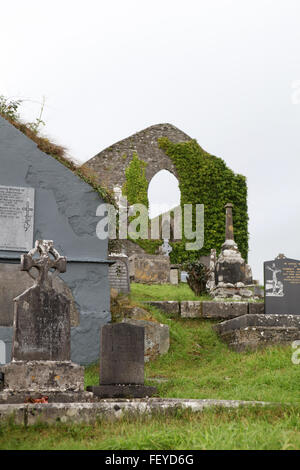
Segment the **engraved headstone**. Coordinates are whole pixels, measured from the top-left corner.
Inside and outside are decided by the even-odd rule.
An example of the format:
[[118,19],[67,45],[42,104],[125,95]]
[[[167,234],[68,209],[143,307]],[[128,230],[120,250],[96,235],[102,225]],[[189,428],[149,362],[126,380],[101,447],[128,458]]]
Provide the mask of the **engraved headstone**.
[[21,256],[21,270],[26,271],[34,280],[34,285],[14,299],[15,307],[14,313],[12,362],[0,367],[0,372],[4,377],[4,394],[0,394],[0,401],[14,400],[13,403],[24,402],[24,397],[44,393],[53,400],[58,396],[73,401],[89,398],[84,391],[84,372],[83,367],[70,361],[70,299],[55,287],[55,276],[66,271],[66,258],[61,256],[54,248],[52,241],[38,240],[32,250]]
[[[68,298],[54,289],[53,280],[55,274],[66,270],[66,258],[60,256],[54,248],[52,241],[37,241],[34,249],[21,257],[21,270],[26,271],[35,279],[35,285],[27,290],[15,299],[13,348],[12,353],[13,360],[40,360],[63,361],[70,360],[70,302]],[[39,271],[36,279],[29,271],[34,267]],[[50,269],[55,270],[53,274],[49,274]],[[40,258],[35,258],[36,254],[40,254]]]
[[264,276],[265,298],[265,314],[283,314],[300,315],[300,261],[298,260],[286,258],[284,255],[280,255],[274,260],[264,262]]
[[34,206],[34,188],[22,187],[0,186],[0,250],[13,251],[27,251],[31,249],[33,245]]
[[111,397],[139,397],[150,396],[157,391],[154,387],[148,387],[144,386],[144,327],[134,325],[126,323],[105,324],[101,330],[100,367],[100,385],[88,387],[87,390],[102,398]]

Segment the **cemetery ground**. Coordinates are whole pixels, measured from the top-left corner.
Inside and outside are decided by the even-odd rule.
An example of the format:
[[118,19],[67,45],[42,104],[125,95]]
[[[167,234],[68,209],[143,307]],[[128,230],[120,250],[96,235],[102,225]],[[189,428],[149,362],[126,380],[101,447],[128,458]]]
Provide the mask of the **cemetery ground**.
[[[300,449],[300,415],[299,382],[300,365],[293,364],[291,359],[292,351],[291,345],[274,346],[252,352],[239,353],[229,350],[227,345],[221,342],[211,327],[216,321],[196,319],[170,318],[154,307],[147,307],[152,318],[170,326],[170,351],[156,360],[145,364],[145,385],[157,386],[157,395],[163,398],[182,398],[243,400],[271,402],[273,405],[244,407],[236,409],[213,408],[198,412],[187,410],[174,410],[170,415],[160,414],[149,416],[124,416],[116,421],[99,420],[96,424],[71,424],[58,423],[54,425],[40,424],[30,426],[25,429],[8,421],[0,424],[0,449],[101,449],[108,450],[135,449],[166,450],[173,449]],[[172,300],[184,300],[183,296],[188,295],[188,286],[151,286],[133,285],[131,297],[133,302],[153,296],[150,300]],[[85,386],[99,384],[99,365],[95,364],[85,368]],[[165,298],[175,290],[180,298]]]

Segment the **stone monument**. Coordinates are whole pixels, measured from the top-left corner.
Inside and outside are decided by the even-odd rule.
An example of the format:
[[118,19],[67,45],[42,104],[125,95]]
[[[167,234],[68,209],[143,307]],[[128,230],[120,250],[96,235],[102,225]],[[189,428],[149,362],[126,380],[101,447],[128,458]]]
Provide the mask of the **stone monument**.
[[[66,258],[61,256],[55,249],[52,241],[38,240],[32,250],[21,256],[21,270],[26,271],[34,280],[34,285],[28,289],[14,300],[14,311],[12,361],[0,368],[0,372],[4,374],[4,388],[0,398],[4,400],[12,398],[17,400],[40,393],[54,400],[57,395],[66,397],[70,400],[70,391],[74,401],[84,395],[84,368],[70,361],[70,300],[62,293],[55,290],[53,280],[58,273],[66,272]],[[33,275],[33,270],[37,271],[37,275]],[[90,397],[90,394],[86,394],[86,398]]]
[[100,365],[100,386],[87,386],[87,390],[94,393],[97,397],[106,398],[134,398],[150,396],[157,392],[155,387],[148,387],[144,385],[144,327],[134,325],[127,323],[117,323],[104,325],[101,330]]
[[225,241],[222,246],[221,252],[215,264],[215,287],[212,281],[210,285],[212,286],[210,292],[215,298],[226,298],[231,297],[237,300],[244,298],[250,298],[254,295],[251,290],[246,288],[246,285],[250,285],[252,282],[252,275],[250,266],[246,264],[245,260],[243,259],[236,243],[234,240],[233,221],[233,217],[232,212],[233,204],[229,203],[225,204],[226,214],[226,218]]
[[264,276],[265,298],[265,314],[277,314],[300,315],[300,261],[298,260],[287,258],[282,254],[280,254],[274,260],[264,262]]

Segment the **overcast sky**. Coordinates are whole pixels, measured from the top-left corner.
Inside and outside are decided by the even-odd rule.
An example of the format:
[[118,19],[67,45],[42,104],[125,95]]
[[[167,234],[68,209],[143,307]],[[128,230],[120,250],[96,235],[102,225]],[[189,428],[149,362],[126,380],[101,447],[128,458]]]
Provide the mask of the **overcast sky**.
[[116,0],[104,1],[10,0],[1,5],[1,55],[0,94],[25,100],[22,114],[28,121],[37,118],[43,96],[47,99],[43,118],[47,124],[43,132],[58,143],[67,147],[69,155],[83,162],[113,143],[153,124],[164,122],[172,123],[198,141],[205,150],[224,159],[231,169],[247,176],[248,188],[250,247],[249,260],[256,278],[262,279],[262,263],[282,252],[288,257],[300,259],[300,182],[299,178],[300,160],[300,0]]

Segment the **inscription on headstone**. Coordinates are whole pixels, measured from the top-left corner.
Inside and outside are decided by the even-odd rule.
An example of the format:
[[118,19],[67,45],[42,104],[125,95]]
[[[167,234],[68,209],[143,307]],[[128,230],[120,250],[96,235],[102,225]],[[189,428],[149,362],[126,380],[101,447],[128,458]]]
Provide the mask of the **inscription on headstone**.
[[34,188],[18,187],[4,186],[0,186],[0,250],[15,251],[27,251],[31,249],[33,245],[34,206]]
[[265,314],[289,314],[300,315],[300,261],[298,260],[286,258],[281,255],[281,256],[272,261],[268,261],[264,263],[264,275],[265,297]]

